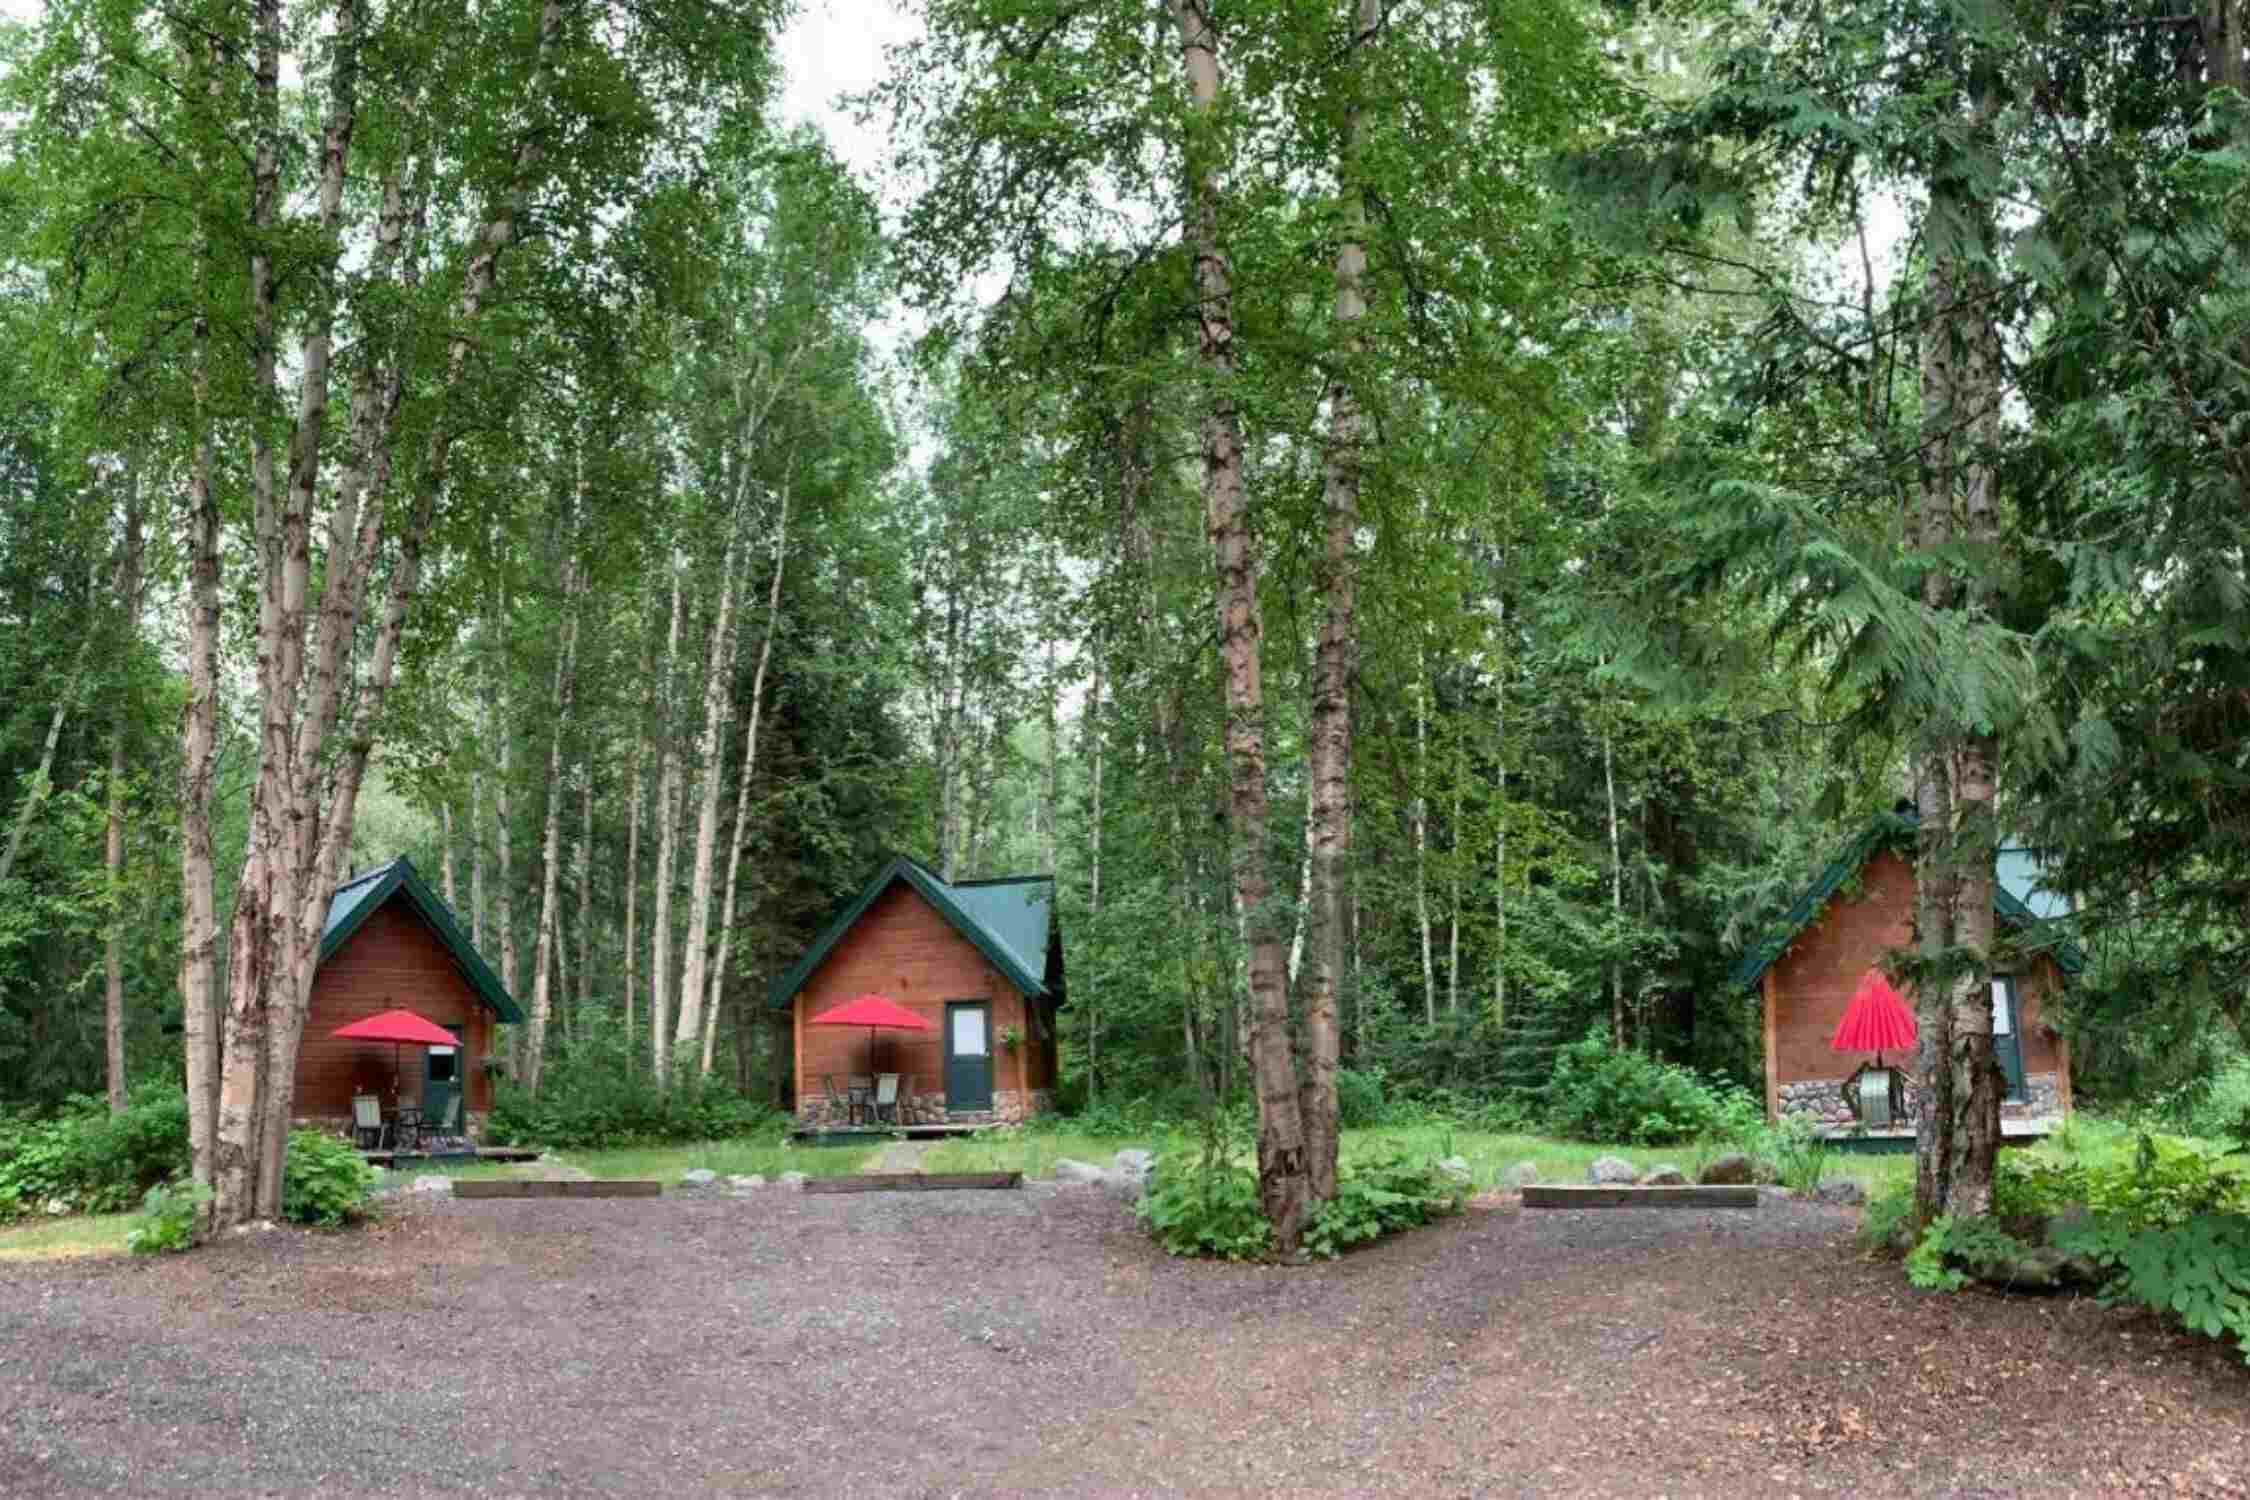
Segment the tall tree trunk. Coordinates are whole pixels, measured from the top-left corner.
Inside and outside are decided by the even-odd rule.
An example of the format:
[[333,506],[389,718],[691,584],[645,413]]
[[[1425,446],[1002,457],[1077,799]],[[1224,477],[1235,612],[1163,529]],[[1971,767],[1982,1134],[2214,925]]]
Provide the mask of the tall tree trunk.
[[563,774],[563,752],[575,689],[575,660],[580,596],[579,573],[575,559],[565,558],[562,580],[565,612],[550,701],[553,716],[546,779],[541,854],[541,892],[533,964],[533,992],[525,1045],[522,1077],[526,1088],[537,1091],[543,1073],[547,1036],[552,1018],[556,968],[560,956],[559,921],[562,805],[568,793]]
[[[512,786],[513,732],[506,713],[505,688],[501,691],[494,801],[495,873],[495,921],[500,951],[500,975],[503,987],[511,996],[515,994],[518,962],[518,941],[514,921]],[[519,1049],[519,1066],[523,1060]]]
[[[1367,426],[1358,385],[1364,353],[1367,193],[1360,154],[1362,94],[1356,74],[1340,143],[1341,226],[1334,268],[1334,313],[1343,364],[1328,388],[1329,426],[1322,483],[1327,532],[1320,570],[1325,612],[1317,646],[1308,743],[1307,871],[1314,937],[1311,967],[1301,988],[1299,1092],[1310,1196],[1318,1204],[1335,1196],[1340,1136],[1336,1075],[1341,1055],[1340,992],[1345,956],[1343,893],[1353,836],[1350,779],[1353,728],[1351,695],[1357,666],[1356,555]],[[1382,0],[1354,0],[1353,53],[1373,45],[1382,19]]]
[[[105,1067],[108,1103],[113,1114],[122,1114],[127,1105],[123,957],[124,928],[126,783],[130,693],[119,691],[116,696],[111,723],[105,854],[108,906],[105,925],[104,990]],[[143,588],[144,520],[141,477],[137,468],[129,468],[122,478],[124,497],[124,535],[117,576],[117,590],[123,627],[118,652],[119,659],[126,662],[138,649]]]
[[[1104,730],[1102,716],[1105,658],[1097,649],[1089,698],[1082,717],[1082,745],[1090,739],[1089,896],[1089,918],[1095,930],[1099,931],[1102,913],[1102,869],[1104,806]],[[1089,994],[1082,1003],[1086,1050],[1087,1102],[1098,1103],[1100,1095],[1100,1017],[1097,987],[1088,986]]]
[[[208,237],[199,220],[194,236],[197,285],[191,337],[192,446],[183,516],[186,524],[188,693],[182,721],[182,757],[179,784],[183,904],[180,975],[192,1174],[199,1187],[214,1187],[220,1034],[216,865],[212,825],[219,718],[219,653],[221,630],[220,518],[215,489],[210,385],[211,339]],[[188,48],[191,84],[215,90],[219,83],[202,44]]]
[[1045,690],[1044,699],[1046,742],[1039,829],[1041,869],[1051,876],[1057,873],[1058,846],[1059,760],[1058,722],[1058,686],[1055,641],[1051,630],[1045,645]]
[[[739,870],[748,839],[750,799],[755,770],[765,688],[777,627],[787,551],[790,488],[785,484],[780,492],[774,539],[767,621],[753,673],[750,711],[745,732],[717,947],[712,966],[709,1006],[714,1017],[724,988],[735,925]],[[707,1040],[702,1070],[708,1076],[712,1061],[712,1044]],[[738,1050],[744,1033],[737,1026]]]
[[55,700],[43,741],[40,759],[20,802],[4,851],[0,851],[0,884],[4,884],[12,874],[30,829],[50,790],[53,766],[61,733],[79,694],[90,655],[93,633],[89,631],[81,640],[73,660],[72,668]]
[[707,655],[703,700],[704,722],[699,745],[700,782],[692,870],[688,893],[688,926],[674,1049],[699,1046],[702,1040],[723,761],[724,733],[731,708],[737,637],[733,627],[737,551],[731,540],[722,562],[721,588]]
[[1496,1030],[1504,1030],[1507,1012],[1507,983],[1505,961],[1507,941],[1507,914],[1506,901],[1508,817],[1507,804],[1508,748],[1506,738],[1506,705],[1507,655],[1505,631],[1505,602],[1500,607],[1501,636],[1495,675],[1495,758],[1496,762],[1494,887],[1495,937],[1493,965],[1494,1023]]
[[453,809],[450,794],[440,798],[441,882],[441,895],[449,909],[458,910]]
[[671,622],[667,638],[661,719],[662,748],[656,813],[658,845],[651,918],[650,1031],[655,1077],[661,1086],[669,1083],[671,1073],[670,1004],[673,894],[681,768],[674,732],[673,687],[677,675],[683,604],[682,579],[675,563],[672,584]]
[[471,926],[471,942],[480,954],[484,951],[486,903],[483,864],[481,853],[483,841],[483,772],[480,765],[471,771],[471,793],[467,823]]
[[642,623],[639,679],[642,691],[630,762],[628,801],[628,830],[625,869],[625,899],[622,938],[623,954],[623,1028],[629,1060],[636,1049],[635,1009],[638,990],[638,939],[637,926],[645,755],[648,742],[650,710],[654,695],[653,674],[654,631],[644,616]]
[[[1611,943],[1619,942],[1622,932],[1622,883],[1621,846],[1613,765],[1612,736],[1605,724],[1602,734],[1602,755],[1611,863]],[[1613,954],[1607,966],[1607,983],[1613,1045],[1621,1049],[1627,1044],[1625,1009],[1620,963]]]
[[1241,421],[1233,386],[1236,375],[1231,270],[1220,242],[1218,164],[1211,159],[1220,94],[1219,35],[1205,0],[1173,0],[1191,106],[1199,119],[1191,134],[1187,234],[1194,258],[1199,356],[1209,381],[1202,430],[1203,486],[1216,569],[1218,642],[1225,677],[1229,815],[1235,897],[1248,921],[1247,965],[1252,1009],[1252,1051],[1260,1117],[1258,1156],[1261,1201],[1279,1254],[1295,1254],[1311,1204],[1312,1185],[1290,1022],[1283,942],[1271,905],[1258,561],[1251,534]]
[[1454,856],[1448,862],[1449,888],[1448,913],[1448,1011],[1456,1017],[1460,1011],[1460,943],[1462,910],[1461,899],[1462,872],[1460,859],[1462,795],[1457,756],[1454,765],[1454,788],[1451,813],[1451,825],[1455,848]]
[[571,1034],[574,1041],[583,1026],[592,997],[592,889],[591,866],[594,825],[594,807],[592,757],[589,752],[580,762],[580,829],[575,858],[577,889],[577,931],[578,945],[575,964],[577,984],[572,1011],[573,1024]]
[[1427,855],[1427,674],[1423,653],[1418,649],[1415,691],[1415,787],[1409,810],[1414,858],[1415,909],[1419,939],[1421,983],[1426,1024],[1434,1026],[1437,1016],[1432,929],[1428,896]]

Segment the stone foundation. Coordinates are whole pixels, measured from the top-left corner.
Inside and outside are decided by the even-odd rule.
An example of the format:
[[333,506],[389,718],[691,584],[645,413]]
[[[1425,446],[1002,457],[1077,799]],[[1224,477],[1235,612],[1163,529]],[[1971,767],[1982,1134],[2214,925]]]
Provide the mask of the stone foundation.
[[[1054,1106],[1052,1090],[994,1089],[992,1109],[979,1111],[948,1111],[943,1092],[913,1094],[901,1099],[901,1123],[910,1126],[1019,1124],[1033,1115],[1051,1112]],[[846,1106],[830,1101],[824,1091],[800,1098],[796,1116],[800,1126],[809,1129],[841,1128],[849,1124]]]
[[[1842,1097],[1842,1080],[1822,1079],[1780,1083],[1777,1093],[1778,1110],[1781,1116],[1804,1116],[1820,1126],[1849,1129],[1859,1123]],[[2026,1075],[2024,1099],[2003,1099],[2002,1119],[2033,1119],[2061,1115],[2058,1075],[2050,1072]],[[1908,1125],[1916,1119],[1916,1083],[1910,1074],[1902,1076],[1901,1084],[1905,1099],[1905,1113],[1894,1123]]]

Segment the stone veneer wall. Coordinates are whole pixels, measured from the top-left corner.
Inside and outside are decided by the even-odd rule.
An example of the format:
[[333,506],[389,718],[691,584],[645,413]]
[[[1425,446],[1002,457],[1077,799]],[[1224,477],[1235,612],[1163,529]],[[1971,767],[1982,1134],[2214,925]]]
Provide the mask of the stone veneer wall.
[[[1858,1122],[1843,1100],[1839,1080],[1806,1080],[1778,1085],[1778,1109],[1783,1116],[1803,1115],[1824,1126],[1849,1127]],[[2058,1078],[2054,1072],[2027,1074],[2025,1100],[2003,1099],[2002,1119],[2039,1118],[2061,1114]],[[1899,1124],[1911,1123],[1916,1118],[1916,1086],[1910,1074],[1901,1080],[1907,1106]]]
[[[1019,1124],[1033,1115],[1051,1112],[1054,1106],[1052,1090],[1030,1090],[994,1089],[992,1109],[985,1111],[948,1112],[943,1092],[913,1094],[902,1100],[903,1123],[910,1125],[969,1124]],[[848,1122],[843,1107],[831,1104],[823,1091],[801,1097],[796,1117],[802,1127],[820,1129],[845,1126]]]

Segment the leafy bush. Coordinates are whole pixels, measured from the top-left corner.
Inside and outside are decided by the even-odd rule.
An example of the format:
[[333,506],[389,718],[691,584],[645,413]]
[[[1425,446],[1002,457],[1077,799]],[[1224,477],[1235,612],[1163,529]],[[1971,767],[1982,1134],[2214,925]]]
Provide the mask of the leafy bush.
[[1615,1050],[1598,1026],[1580,1041],[1558,1049],[1552,1083],[1547,1092],[1550,1127],[1568,1137],[1589,1141],[1673,1144],[1738,1126],[1744,1108],[1730,1096],[1742,1092],[1730,1085],[1710,1086],[1691,1070],[1629,1050]]
[[1183,1154],[1161,1160],[1136,1212],[1168,1254],[1240,1260],[1263,1256],[1271,1245],[1271,1229],[1261,1210],[1255,1171],[1220,1158],[1190,1158]]
[[363,1210],[378,1175],[348,1141],[313,1130],[295,1130],[289,1136],[285,1158],[282,1203],[284,1217],[298,1223],[334,1226],[356,1219]]
[[192,1246],[196,1219],[200,1208],[214,1197],[211,1189],[200,1184],[180,1183],[152,1186],[142,1200],[141,1212],[127,1236],[127,1250],[136,1255],[182,1252]]
[[1964,1219],[1942,1214],[1931,1222],[1905,1262],[1910,1283],[1926,1290],[1956,1291],[1966,1284],[1968,1271],[1988,1271],[2011,1265],[2026,1255],[2030,1247],[2007,1232],[1991,1218]]
[[0,1221],[58,1200],[75,1209],[99,1212],[123,1210],[139,1201],[147,1188],[188,1170],[189,1156],[185,1090],[172,1081],[146,1083],[134,1090],[123,1113],[111,1116],[104,1098],[88,1095],[71,1096],[61,1114],[43,1120],[0,1115]]
[[1776,1180],[1793,1191],[1809,1194],[1817,1189],[1835,1152],[1835,1146],[1808,1117],[1792,1114],[1770,1126],[1762,1127],[1756,1134],[1756,1154],[1772,1164]]
[[1862,1246],[1872,1251],[1895,1252],[1901,1233],[1912,1221],[1915,1207],[1915,1190],[1912,1182],[1896,1183],[1873,1196],[1864,1207],[1857,1232]]
[[1343,1128],[1364,1128],[1384,1123],[1387,1112],[1383,1078],[1381,1073],[1344,1068],[1336,1072],[1336,1092],[1339,1122]]
[[749,1136],[775,1128],[779,1117],[766,1105],[747,1097],[719,1078],[703,1078],[693,1067],[676,1070],[670,1088],[659,1088],[620,1025],[606,1017],[588,1017],[579,1035],[547,1062],[537,1094],[508,1078],[496,1079],[494,1105],[486,1123],[485,1138],[498,1145],[528,1144],[581,1149],[685,1143]]
[[2250,1216],[2233,1213],[2199,1213],[2179,1222],[2135,1229],[2116,1219],[2101,1219],[2057,1237],[2059,1249],[2088,1256],[2113,1274],[2103,1296],[2112,1303],[2129,1301],[2180,1319],[2188,1328],[2214,1338],[2231,1337],[2250,1363]]
[[1304,1246],[1308,1254],[1334,1258],[1346,1249],[1401,1230],[1417,1227],[1435,1218],[1458,1211],[1467,1194],[1467,1184],[1440,1171],[1434,1162],[1391,1155],[1376,1159],[1340,1165],[1336,1196],[1317,1211],[1305,1233]]
[[2114,1221],[2128,1231],[2177,1225],[2199,1215],[2230,1210],[2250,1210],[2250,1175],[2227,1163],[2219,1151],[2198,1142],[2142,1131],[2130,1153],[2120,1151],[2105,1157],[2057,1157],[2030,1153],[2006,1153],[2000,1158],[1995,1177],[1996,1209],[2010,1221],[2049,1217],[2073,1206],[2084,1206],[2099,1218]]

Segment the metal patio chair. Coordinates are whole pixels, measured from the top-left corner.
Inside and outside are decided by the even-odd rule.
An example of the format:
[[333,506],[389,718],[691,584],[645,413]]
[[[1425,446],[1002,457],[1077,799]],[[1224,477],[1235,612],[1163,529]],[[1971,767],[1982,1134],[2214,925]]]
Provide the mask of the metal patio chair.
[[376,1094],[353,1095],[353,1127],[355,1148],[361,1150],[378,1150],[382,1148],[387,1128],[382,1117],[380,1101]]

